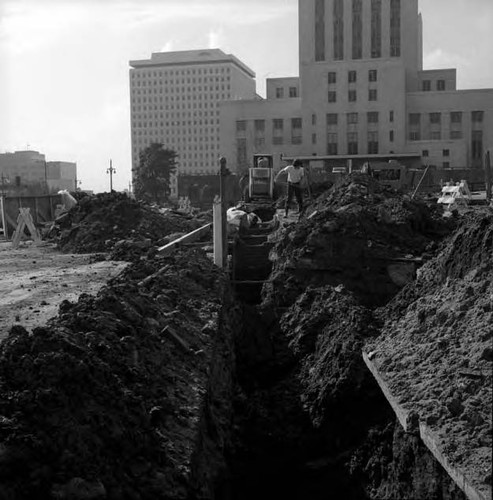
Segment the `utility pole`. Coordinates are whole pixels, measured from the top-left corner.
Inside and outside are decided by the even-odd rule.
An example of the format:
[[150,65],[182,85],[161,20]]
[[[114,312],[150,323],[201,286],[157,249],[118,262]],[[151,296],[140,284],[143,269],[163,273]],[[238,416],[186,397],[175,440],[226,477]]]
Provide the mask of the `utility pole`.
[[110,158],[110,167],[108,168],[106,172],[109,173],[110,177],[110,194],[113,190],[113,186],[112,179],[113,174],[116,173],[116,169],[114,169],[112,165],[112,161]]
[[491,157],[490,150],[487,150],[486,154],[485,155],[485,176],[486,198],[489,203],[490,202],[492,197],[492,182],[491,161]]
[[219,177],[220,196],[219,200],[215,200],[213,207],[214,239],[214,263],[219,267],[225,269],[227,265],[228,246],[227,233],[226,206],[226,187],[225,178],[229,173],[226,167],[226,159],[222,156],[219,161],[220,165]]

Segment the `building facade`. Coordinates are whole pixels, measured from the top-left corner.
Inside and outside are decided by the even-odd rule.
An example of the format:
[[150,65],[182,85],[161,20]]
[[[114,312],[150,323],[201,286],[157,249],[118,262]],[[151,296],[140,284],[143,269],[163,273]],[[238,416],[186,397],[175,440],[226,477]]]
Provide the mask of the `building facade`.
[[423,70],[422,18],[418,11],[418,0],[299,0],[299,77],[267,80],[267,96],[264,101],[221,103],[221,152],[236,163],[238,171],[250,165],[253,154],[263,152],[274,154],[275,166],[282,165],[281,156],[323,157],[335,166],[339,160],[363,163],[367,158],[400,159],[403,163],[460,169],[481,167],[486,149],[493,147],[493,89],[457,90],[455,69]]
[[65,189],[72,191],[76,189],[76,174],[77,170],[76,163],[55,161],[51,162],[47,162],[44,154],[34,151],[28,150],[26,151],[17,151],[13,153],[8,153],[0,154],[0,190],[2,195],[39,195],[57,192],[58,190]]
[[[205,175],[217,172],[220,149],[220,126],[219,103],[223,101],[232,101],[256,98],[255,73],[237,58],[218,49],[154,53],[149,60],[130,61],[131,138],[132,146],[132,169],[134,174],[139,164],[139,152],[153,142],[163,143],[165,148],[174,150],[178,155],[178,175]],[[177,180],[175,175],[171,185],[171,197],[177,197]]]

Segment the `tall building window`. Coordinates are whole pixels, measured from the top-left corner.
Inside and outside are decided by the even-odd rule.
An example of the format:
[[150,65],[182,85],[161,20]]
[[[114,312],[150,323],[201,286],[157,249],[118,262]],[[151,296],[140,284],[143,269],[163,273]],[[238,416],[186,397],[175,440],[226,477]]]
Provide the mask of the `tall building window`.
[[389,113],[389,121],[392,122],[394,121],[394,112],[392,109]]
[[301,144],[302,142],[302,119],[300,118],[292,118],[291,121],[291,143],[294,144]]
[[246,121],[244,120],[240,120],[236,121],[236,132],[238,133],[245,132],[246,130]]
[[351,102],[356,102],[357,98],[357,95],[356,90],[349,90],[348,93],[348,101]]
[[247,158],[247,148],[246,139],[244,138],[238,138],[237,141],[237,162],[238,166],[242,167],[246,166]]
[[264,133],[265,131],[265,120],[255,120],[254,123],[255,132],[258,133]]
[[381,23],[382,21],[381,17],[382,7],[381,0],[371,0],[371,58],[381,58],[382,29]]
[[316,0],[315,7],[315,61],[325,61],[325,0]]
[[280,87],[279,87],[277,88],[276,89],[276,98],[283,98],[284,96],[284,88]]
[[401,50],[401,9],[400,0],[391,0],[390,3],[390,57],[399,57]]
[[297,87],[289,87],[289,97],[292,98],[296,98],[298,96]]
[[394,132],[395,131],[391,130],[389,132],[389,142],[394,142]]
[[334,56],[334,60],[340,60],[344,59],[344,23],[343,19],[344,13],[344,0],[334,0],[333,11],[333,34]]
[[440,124],[441,122],[441,113],[436,113],[436,112],[434,113],[430,113],[429,116],[431,125],[432,124]]
[[317,122],[317,116],[316,114],[312,114],[312,125],[315,126]]
[[429,80],[423,80],[422,83],[422,91],[430,91],[431,89],[431,81]]
[[335,84],[337,80],[336,76],[336,72],[329,72],[328,75],[328,84]]
[[412,125],[419,125],[421,116],[420,113],[410,113],[409,116],[409,124]]
[[376,131],[369,131],[368,134],[368,154],[378,154],[379,145],[378,140],[378,132]]
[[338,123],[338,114],[336,113],[329,113],[326,118],[327,124],[328,125],[337,125]]
[[348,72],[348,81],[349,83],[353,83],[356,82],[357,78],[357,73],[355,70],[351,70],[349,71]]
[[350,124],[357,124],[358,122],[358,113],[354,112],[350,113],[347,113],[347,123]]
[[338,140],[337,133],[328,133],[327,136],[327,154],[330,155],[337,155],[338,153]]
[[380,113],[372,111],[374,112],[367,112],[367,122],[370,123],[378,123],[379,119],[379,114]]
[[376,82],[377,80],[377,70],[375,69],[370,69],[368,73],[368,78],[369,82]]
[[[471,155],[473,160],[479,160],[479,164],[481,163],[483,151],[483,130],[473,130],[471,140],[472,138],[471,145]],[[475,162],[476,166],[478,162]]]
[[377,101],[377,89],[369,89],[368,100],[371,101]]
[[334,91],[328,91],[328,101],[329,103],[333,103],[336,102],[336,92]]
[[362,0],[352,0],[352,59],[362,59]]
[[474,123],[479,123],[483,122],[483,115],[484,115],[483,111],[472,111],[471,114],[471,121]]
[[451,112],[450,115],[450,122],[453,123],[457,123],[461,124],[462,122],[462,112]]
[[444,91],[445,89],[445,80],[441,79],[439,81],[438,79],[436,83],[437,87],[437,91]]
[[284,128],[284,124],[283,119],[274,119],[273,122],[273,144],[278,145],[283,143]]
[[353,155],[351,154],[357,155],[358,153],[358,134],[355,132],[348,132],[347,137],[347,148],[348,154]]

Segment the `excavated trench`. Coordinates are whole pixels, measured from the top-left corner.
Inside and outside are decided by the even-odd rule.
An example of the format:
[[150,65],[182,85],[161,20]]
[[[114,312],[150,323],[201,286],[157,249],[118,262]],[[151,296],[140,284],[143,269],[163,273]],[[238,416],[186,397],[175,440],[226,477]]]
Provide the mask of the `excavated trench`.
[[[271,499],[275,498],[312,500],[325,499],[358,499],[461,500],[465,497],[429,452],[417,436],[406,434],[399,425],[391,408],[361,359],[362,338],[374,334],[367,308],[356,311],[351,297],[338,302],[334,297],[334,317],[341,318],[351,310],[349,323],[335,319],[330,344],[323,353],[315,353],[307,360],[299,353],[304,350],[294,340],[297,331],[307,326],[297,322],[295,307],[275,306],[273,302],[262,303],[261,292],[263,284],[271,280],[272,263],[268,259],[273,244],[268,241],[269,230],[261,226],[238,237],[234,250],[234,266],[233,279],[236,299],[240,302],[242,326],[235,339],[236,383],[234,402],[233,445],[227,458],[229,475],[216,492],[221,500]],[[309,321],[311,329],[321,329],[330,316],[318,310]],[[318,401],[306,381],[315,372],[319,391],[327,394]],[[303,307],[308,308],[319,300],[315,293],[308,297]],[[371,303],[376,290],[374,284],[366,292]],[[319,368],[317,356],[325,357],[322,364],[329,367]],[[331,286],[321,294],[336,294]],[[388,286],[381,294],[387,296]]]

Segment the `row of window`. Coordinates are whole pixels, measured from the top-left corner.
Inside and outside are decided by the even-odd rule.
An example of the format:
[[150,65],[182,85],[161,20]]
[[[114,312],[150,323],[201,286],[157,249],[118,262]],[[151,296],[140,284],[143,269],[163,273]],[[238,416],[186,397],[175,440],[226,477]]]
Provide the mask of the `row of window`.
[[[348,83],[353,83],[357,82],[357,70],[349,70],[347,73],[347,79]],[[368,82],[376,82],[378,78],[378,73],[376,69],[369,69],[368,72]],[[337,84],[337,72],[331,70],[328,74],[328,84]]]
[[[326,116],[326,121],[327,125],[337,125],[339,120],[339,114],[335,113],[328,113]],[[367,123],[379,123],[379,112],[372,111],[366,113]],[[354,124],[358,123],[359,117],[359,113],[346,113],[346,119],[348,124]],[[392,110],[389,115],[389,119],[392,123],[394,116]]]
[[226,94],[215,94],[215,99],[213,94],[205,94],[193,95],[170,97],[166,96],[163,98],[162,96],[158,97],[132,97],[132,103],[146,103],[171,102],[198,101],[217,100],[217,101],[222,100],[230,99],[230,93]]
[[[377,89],[368,89],[368,101],[378,101],[378,96]],[[348,102],[357,102],[357,91],[351,88],[348,92]],[[328,91],[328,102],[333,103],[337,102],[337,91]]]
[[[471,121],[474,123],[482,123],[484,118],[484,111],[471,111]],[[442,120],[442,113],[438,112],[434,112],[432,113],[428,113],[429,118],[429,122],[433,124],[440,124]],[[420,125],[422,113],[409,113],[409,125]],[[461,124],[463,116],[463,112],[450,112],[450,123]]]
[[[160,80],[138,81],[131,82],[132,88],[145,87],[169,87],[179,89],[184,89],[183,85],[199,84],[207,84],[212,85],[223,84],[226,82],[230,82],[231,78],[229,76],[225,77],[217,77],[199,78],[197,79],[193,78],[170,80]],[[182,85],[180,88],[179,85]]]
[[210,74],[230,73],[230,68],[228,67],[214,68],[211,67],[207,68],[184,69],[166,70],[142,70],[132,71],[132,78],[140,79],[139,78],[170,76],[183,75]]
[[[352,18],[351,22],[352,34],[351,58],[356,60],[363,58],[363,21],[362,0],[334,0],[332,16],[332,33],[333,60],[344,60],[344,7],[352,9]],[[326,7],[325,0],[315,0],[314,25],[315,47],[315,61],[326,61]],[[372,58],[382,58],[382,0],[371,0],[370,37],[370,54]],[[401,9],[400,0],[390,0],[390,57],[399,57],[401,53]]]
[[229,91],[231,86],[228,84],[216,84],[216,85],[192,87],[156,87],[147,89],[133,88],[131,92],[133,96],[134,95],[138,95],[167,94],[191,94],[196,95],[203,92],[216,92],[228,90]]
[[[289,87],[288,93],[289,97],[290,98],[294,98],[298,97],[298,88],[296,87]],[[282,87],[277,87],[276,90],[276,98],[284,98],[284,88]]]
[[[163,128],[166,127],[187,127],[185,126],[207,125],[211,126],[215,124],[219,125],[220,121],[219,118],[215,120],[204,120],[203,124],[201,120],[197,121],[180,122],[148,121],[138,121],[136,120],[132,122],[132,127],[136,128],[159,127]],[[176,130],[181,130],[180,128]]]
[[[441,79],[440,79],[435,82],[435,89],[438,91],[443,91],[446,89],[446,85],[445,80]],[[422,83],[422,91],[431,91],[432,89],[432,82],[429,80],[423,80]]]

